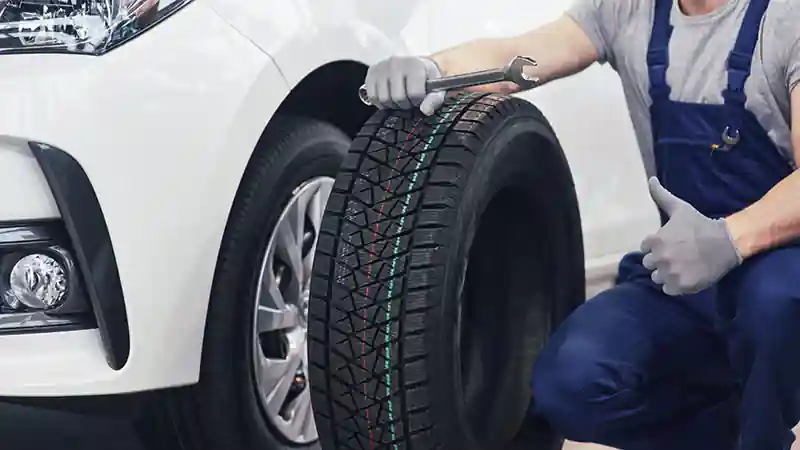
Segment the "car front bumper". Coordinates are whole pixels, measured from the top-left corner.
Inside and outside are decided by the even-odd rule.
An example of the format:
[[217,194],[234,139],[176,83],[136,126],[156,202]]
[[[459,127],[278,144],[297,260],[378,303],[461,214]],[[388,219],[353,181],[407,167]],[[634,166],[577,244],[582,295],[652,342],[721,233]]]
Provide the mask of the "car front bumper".
[[[98,324],[93,328],[52,332],[0,333],[0,397],[46,397],[118,394],[191,384],[198,380],[206,310],[220,242],[240,177],[268,118],[288,90],[273,61],[201,1],[197,0],[169,19],[121,47],[101,57],[51,54],[0,55],[0,168],[0,223],[23,223],[45,219],[65,222],[74,248],[85,257],[77,258]],[[46,151],[73,162],[84,175],[89,191],[50,159],[41,157]],[[85,192],[93,193],[101,221],[79,207],[94,201]],[[264,98],[253,95],[264,91],[262,84],[273,88]],[[109,245],[101,244],[105,232]]]

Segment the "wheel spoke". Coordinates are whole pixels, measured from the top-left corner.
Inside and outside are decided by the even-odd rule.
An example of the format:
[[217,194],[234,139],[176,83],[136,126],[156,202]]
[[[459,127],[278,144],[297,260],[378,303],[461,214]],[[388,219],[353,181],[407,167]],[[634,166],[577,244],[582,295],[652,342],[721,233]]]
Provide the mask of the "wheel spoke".
[[303,329],[296,329],[291,332],[287,334],[287,338],[290,344],[290,352],[297,355],[302,358],[305,358],[307,334],[307,330]]
[[299,313],[297,307],[293,305],[288,305],[281,309],[272,308],[267,306],[259,306],[257,320],[257,332],[260,333],[271,331],[288,329],[296,327],[300,324]]
[[301,365],[301,359],[298,354],[291,353],[286,360],[266,359],[262,360],[260,379],[263,397],[266,404],[266,408],[270,415],[277,416],[280,412],[290,389],[294,381],[296,371]]
[[308,431],[308,422],[313,421],[312,416],[310,393],[309,388],[306,388],[292,401],[288,407],[289,417],[289,422],[294,432],[300,435],[306,435]]
[[311,402],[310,395],[310,387],[307,387],[304,391],[302,395],[306,395],[308,398],[308,411],[303,419],[303,423],[301,431],[303,436],[307,439],[315,439],[318,437],[318,433],[316,429],[315,419],[313,411],[313,406]]
[[312,200],[319,188],[315,185],[305,187],[298,195],[296,205],[296,221],[299,240],[301,247],[305,230],[306,216],[309,206],[310,201]]
[[289,265],[295,281],[300,281],[303,274],[303,266],[301,250],[302,250],[302,237],[298,237],[295,233],[294,224],[287,218],[278,225],[276,240],[276,255],[284,262]]
[[271,264],[267,264],[264,269],[264,273],[262,273],[261,284],[258,301],[258,307],[263,306],[274,309],[279,310],[286,308],[286,302],[280,290],[271,268]]
[[321,226],[321,222],[325,211],[325,207],[329,196],[332,189],[331,185],[326,183],[319,186],[309,204],[307,215],[313,224],[315,232],[318,234]]
[[332,187],[327,184],[322,184],[314,194],[309,203],[307,214],[314,228],[315,237],[312,249],[303,261],[304,265],[304,279],[303,277],[304,287],[307,288],[310,283],[311,274],[313,269],[313,260],[316,247],[319,238],[319,234],[327,200],[329,196]]

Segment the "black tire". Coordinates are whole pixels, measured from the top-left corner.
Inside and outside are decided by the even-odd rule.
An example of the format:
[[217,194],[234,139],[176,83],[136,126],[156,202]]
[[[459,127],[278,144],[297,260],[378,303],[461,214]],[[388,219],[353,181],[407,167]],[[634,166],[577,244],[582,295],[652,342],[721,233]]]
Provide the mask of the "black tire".
[[526,414],[531,399],[530,370],[551,329],[584,300],[583,244],[578,206],[570,170],[555,135],[538,109],[520,99],[481,94],[463,94],[448,101],[436,116],[428,118],[411,111],[380,111],[371,118],[354,141],[330,197],[315,258],[309,330],[312,396],[321,445],[324,450],[399,450],[556,449],[562,442],[545,424],[531,421]]
[[267,418],[257,398],[252,370],[253,358],[253,341],[254,300],[260,265],[269,237],[294,189],[309,179],[320,176],[335,177],[351,141],[343,132],[329,124],[304,118],[278,117],[274,118],[247,168],[235,200],[223,238],[213,284],[207,318],[199,383],[190,387],[170,390],[156,396],[147,416],[140,419],[137,424],[148,450],[267,450],[320,448],[317,443],[302,446],[292,445],[281,438]]

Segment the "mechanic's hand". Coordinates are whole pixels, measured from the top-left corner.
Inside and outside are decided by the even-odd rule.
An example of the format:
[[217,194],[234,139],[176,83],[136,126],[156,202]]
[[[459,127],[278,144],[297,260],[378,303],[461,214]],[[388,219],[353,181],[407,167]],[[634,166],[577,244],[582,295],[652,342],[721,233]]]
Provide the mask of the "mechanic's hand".
[[713,285],[732,269],[742,263],[742,257],[732,241],[724,219],[713,220],[703,215],[688,203],[680,199],[663,187],[654,176],[649,181],[650,193],[655,202],[671,219],[655,234],[648,237],[642,242],[641,250],[644,254],[643,265],[652,272],[651,277],[654,282],[662,286],[663,293],[673,296],[696,293]]
[[430,57],[399,57],[395,56],[380,62],[369,68],[365,82],[368,98],[373,105],[381,109],[410,109],[418,106],[424,115],[432,115],[444,102],[446,93],[442,91],[431,93],[426,93],[426,80],[441,77],[441,72],[437,65]]

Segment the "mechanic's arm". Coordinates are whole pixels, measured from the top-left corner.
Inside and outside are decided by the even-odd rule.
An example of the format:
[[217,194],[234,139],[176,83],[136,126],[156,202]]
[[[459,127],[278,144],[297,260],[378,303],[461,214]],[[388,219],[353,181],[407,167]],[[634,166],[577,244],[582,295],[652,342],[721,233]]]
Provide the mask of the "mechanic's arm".
[[[429,57],[407,56],[392,57],[369,68],[365,82],[369,101],[378,108],[407,109],[418,106],[423,113],[430,115],[444,103],[446,92],[426,92],[426,81],[443,76],[504,67],[516,56],[528,56],[537,61],[538,66],[525,74],[537,77],[544,83],[578,72],[598,60],[598,52],[586,32],[571,18],[565,15],[561,18],[527,33],[514,37],[475,40],[437,53]],[[517,92],[519,88],[514,83],[496,83],[480,87],[474,87],[469,90],[507,94]],[[592,3],[585,3],[584,10],[593,11]]]
[[[744,259],[763,251],[786,243],[800,237],[800,171],[796,170],[770,190],[762,199],[743,210],[728,217],[726,221],[735,244]],[[791,116],[792,144],[794,151],[795,161],[800,162],[800,84],[791,93]]]
[[[480,70],[498,68],[506,65],[516,56],[528,56],[537,61],[538,65],[527,74],[540,78],[541,84],[580,72],[598,60],[597,50],[585,32],[571,17],[565,15],[558,19],[525,34],[507,38],[479,39],[432,55],[443,75],[455,75]],[[519,87],[512,83],[498,83],[466,89],[472,91],[511,94],[519,91]]]

